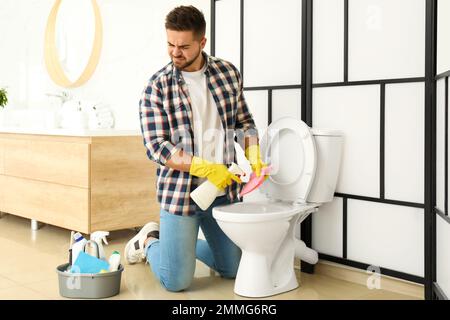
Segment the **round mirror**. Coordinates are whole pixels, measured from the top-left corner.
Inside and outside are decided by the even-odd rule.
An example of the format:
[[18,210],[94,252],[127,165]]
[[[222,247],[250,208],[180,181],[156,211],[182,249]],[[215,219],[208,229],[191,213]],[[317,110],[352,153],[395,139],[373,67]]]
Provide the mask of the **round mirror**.
[[100,56],[102,40],[102,23],[98,5],[95,0],[56,0],[51,10],[47,23],[45,38],[45,61],[48,72],[53,81],[57,84],[63,87],[70,88],[78,87],[87,82],[94,72],[99,60]]

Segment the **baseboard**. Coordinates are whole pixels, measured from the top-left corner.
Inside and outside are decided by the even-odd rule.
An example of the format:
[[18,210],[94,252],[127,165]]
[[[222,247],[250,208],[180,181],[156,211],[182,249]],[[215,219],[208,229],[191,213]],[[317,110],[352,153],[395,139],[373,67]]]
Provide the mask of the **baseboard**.
[[[351,282],[366,286],[369,275],[366,271],[335,263],[323,260],[320,260],[315,266],[315,274],[319,274],[342,280]],[[423,285],[384,275],[380,275],[380,289],[415,297],[420,299],[424,299],[424,287]]]

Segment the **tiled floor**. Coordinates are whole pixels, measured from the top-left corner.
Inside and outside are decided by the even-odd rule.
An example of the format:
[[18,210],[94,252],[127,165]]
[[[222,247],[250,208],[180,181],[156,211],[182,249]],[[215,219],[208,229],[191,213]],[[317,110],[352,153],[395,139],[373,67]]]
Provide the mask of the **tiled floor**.
[[[0,299],[63,299],[59,294],[56,266],[66,262],[68,255],[67,251],[69,243],[70,231],[52,226],[47,225],[38,231],[31,231],[29,220],[10,215],[0,218]],[[131,266],[126,265],[122,278],[121,293],[110,299],[188,299],[197,299],[201,300],[214,299],[246,299],[234,294],[233,289],[234,281],[223,279],[215,275],[211,275],[209,269],[202,263],[198,262],[193,283],[189,290],[178,293],[171,293],[162,288],[151,272],[148,265],[140,264]],[[281,295],[270,297],[266,299],[418,299],[413,297],[382,290],[370,290],[364,286],[316,274],[312,275],[298,272],[299,288]],[[113,250],[118,250],[121,254],[127,241],[135,234],[135,230],[123,230],[110,233],[109,246],[105,247],[106,254],[110,254]]]

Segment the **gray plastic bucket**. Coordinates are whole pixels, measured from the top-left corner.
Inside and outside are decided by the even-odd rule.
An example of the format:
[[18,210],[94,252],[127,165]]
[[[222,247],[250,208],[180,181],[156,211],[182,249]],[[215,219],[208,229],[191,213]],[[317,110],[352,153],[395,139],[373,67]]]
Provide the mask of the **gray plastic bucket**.
[[64,297],[71,298],[97,299],[111,297],[117,295],[120,291],[121,275],[124,269],[122,265],[119,266],[119,270],[113,272],[94,274],[82,274],[65,272],[70,265],[67,263],[57,267],[60,295]]

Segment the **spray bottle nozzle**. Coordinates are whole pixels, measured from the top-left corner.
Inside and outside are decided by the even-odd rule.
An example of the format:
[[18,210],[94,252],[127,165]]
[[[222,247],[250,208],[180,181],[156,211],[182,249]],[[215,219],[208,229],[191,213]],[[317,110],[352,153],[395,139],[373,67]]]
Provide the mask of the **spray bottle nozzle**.
[[98,242],[103,241],[107,246],[108,244],[108,243],[106,239],[107,235],[108,237],[110,233],[106,231],[97,231],[93,233],[92,233],[90,238],[95,241]]
[[96,242],[99,247],[100,257],[100,258],[104,259],[105,256],[104,251],[102,244],[102,240],[104,244],[108,245],[106,238],[110,233],[106,231],[96,231],[91,234],[90,239]]

